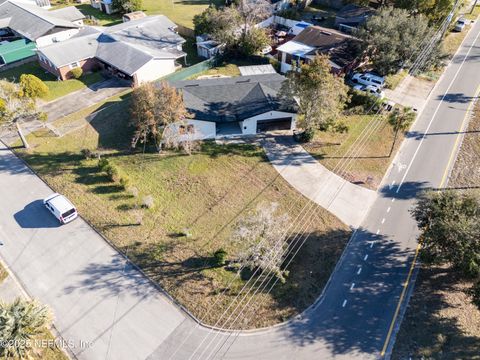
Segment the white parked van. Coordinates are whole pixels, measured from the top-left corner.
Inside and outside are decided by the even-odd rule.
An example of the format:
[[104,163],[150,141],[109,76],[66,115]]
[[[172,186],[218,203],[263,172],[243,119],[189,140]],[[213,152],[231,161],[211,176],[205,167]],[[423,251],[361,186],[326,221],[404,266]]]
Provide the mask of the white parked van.
[[358,83],[364,85],[371,85],[375,86],[379,88],[383,88],[385,84],[385,80],[384,77],[379,76],[369,73],[355,73],[352,78],[353,83]]
[[76,209],[70,201],[62,195],[58,194],[59,193],[55,193],[50,196],[44,199],[43,202],[46,207],[60,222],[60,223],[65,224],[77,218],[78,214]]

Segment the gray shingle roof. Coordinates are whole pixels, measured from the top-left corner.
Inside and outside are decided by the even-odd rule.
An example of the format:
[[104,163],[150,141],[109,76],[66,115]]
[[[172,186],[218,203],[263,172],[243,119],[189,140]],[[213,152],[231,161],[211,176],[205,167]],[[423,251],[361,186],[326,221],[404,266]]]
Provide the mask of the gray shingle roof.
[[90,34],[78,37],[73,37],[66,41],[57,43],[38,49],[38,51],[45,56],[58,68],[78,61],[95,57],[97,52],[98,44],[97,40],[98,32],[96,33]]
[[164,16],[151,16],[106,28],[96,27],[85,27],[80,33],[68,40],[39,49],[57,68],[82,59],[95,57],[108,64],[113,66],[129,75],[133,74],[152,59],[176,59],[186,54],[176,48],[186,41],[172,30],[176,25]]
[[57,28],[78,28],[79,26],[74,24],[70,21],[55,16],[48,11],[37,6],[9,0],[0,4],[0,19],[11,18],[8,25],[11,29],[17,32],[26,38],[33,41]]
[[61,9],[50,10],[49,13],[58,18],[63,19],[69,21],[75,21],[82,20],[86,18],[84,14],[78,10],[75,6],[68,6],[70,7],[59,8]]
[[185,105],[188,111],[192,113],[196,119],[215,122],[226,122],[241,121],[246,119],[269,111],[280,110],[282,105],[278,97],[278,93],[285,78],[281,75],[276,73],[270,74],[224,78],[172,82],[173,86],[182,91]]

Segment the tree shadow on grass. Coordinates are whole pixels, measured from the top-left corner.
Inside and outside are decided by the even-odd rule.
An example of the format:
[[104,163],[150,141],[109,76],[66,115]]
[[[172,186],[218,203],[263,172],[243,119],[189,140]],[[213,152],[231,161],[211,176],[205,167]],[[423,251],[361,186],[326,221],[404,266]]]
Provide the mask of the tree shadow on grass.
[[[412,358],[455,359],[480,359],[480,332],[475,336],[465,333],[465,320],[462,325],[460,320],[455,315],[456,301],[446,297],[464,291],[459,284],[463,284],[464,280],[460,279],[451,268],[436,266],[428,267],[424,266],[420,271],[416,284],[415,291],[411,299],[393,350],[392,359],[396,360]],[[463,315],[473,315],[464,311]],[[454,312],[448,317],[449,310]],[[457,297],[458,302],[462,297]],[[473,323],[469,326],[476,327]],[[459,310],[456,314],[462,314]],[[444,316],[439,315],[442,311]]]
[[22,158],[40,174],[45,174],[54,175],[60,173],[64,171],[68,171],[75,167],[84,157],[84,156],[78,153],[70,152],[63,152],[61,153],[25,153],[21,154]]

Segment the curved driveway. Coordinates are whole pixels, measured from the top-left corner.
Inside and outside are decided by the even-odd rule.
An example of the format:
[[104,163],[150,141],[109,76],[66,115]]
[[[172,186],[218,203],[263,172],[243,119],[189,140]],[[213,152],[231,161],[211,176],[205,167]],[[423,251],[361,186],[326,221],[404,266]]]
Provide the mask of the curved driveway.
[[298,319],[267,331],[246,334],[219,333],[197,326],[163,294],[132,268],[81,219],[59,229],[38,200],[51,191],[6,149],[0,149],[0,226],[0,255],[14,272],[28,293],[51,306],[57,315],[56,326],[65,339],[75,341],[74,353],[80,359],[205,359],[210,354],[216,358],[237,359],[281,359],[376,358],[380,356],[410,270],[416,246],[416,227],[408,212],[419,191],[426,187],[438,187],[446,179],[444,170],[452,166],[452,152],[456,147],[464,116],[480,82],[480,48],[478,41],[480,26],[478,21],[431,96],[424,110],[404,144],[385,180],[385,184],[362,225],[353,237],[321,300]]

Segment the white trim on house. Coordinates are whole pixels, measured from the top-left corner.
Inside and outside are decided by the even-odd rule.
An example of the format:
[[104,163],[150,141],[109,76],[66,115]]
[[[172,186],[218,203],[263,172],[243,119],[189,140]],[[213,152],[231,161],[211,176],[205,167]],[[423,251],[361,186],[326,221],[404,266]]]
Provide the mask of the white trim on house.
[[[226,135],[224,134],[217,134],[217,123],[212,121],[199,120],[195,119],[189,119],[182,122],[172,124],[168,127],[170,131],[178,132],[183,125],[185,134],[181,135],[177,135],[180,141],[191,140],[204,140],[228,137],[233,137],[251,135],[257,134],[257,125],[259,121],[281,119],[291,117],[291,123],[290,130],[294,130],[296,126],[296,114],[287,112],[277,111],[269,111],[244,120],[239,122],[235,122],[239,127],[240,132]],[[194,126],[189,128],[189,125]]]

